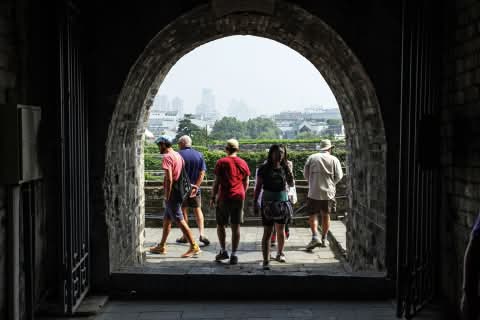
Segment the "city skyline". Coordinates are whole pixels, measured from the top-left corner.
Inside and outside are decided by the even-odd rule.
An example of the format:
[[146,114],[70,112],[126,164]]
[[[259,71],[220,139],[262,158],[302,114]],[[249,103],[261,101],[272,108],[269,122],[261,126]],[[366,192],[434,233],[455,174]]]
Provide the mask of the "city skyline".
[[182,57],[172,68],[159,88],[155,101],[161,96],[168,96],[169,100],[179,97],[183,102],[183,113],[194,113],[202,100],[202,90],[207,89],[211,90],[215,98],[216,108],[220,114],[227,115],[231,113],[232,103],[243,105],[246,112],[254,116],[276,113],[289,110],[294,111],[312,107],[339,108],[333,94],[322,76],[312,64],[297,52],[284,45],[272,40],[251,36],[232,36],[213,41],[201,46]]

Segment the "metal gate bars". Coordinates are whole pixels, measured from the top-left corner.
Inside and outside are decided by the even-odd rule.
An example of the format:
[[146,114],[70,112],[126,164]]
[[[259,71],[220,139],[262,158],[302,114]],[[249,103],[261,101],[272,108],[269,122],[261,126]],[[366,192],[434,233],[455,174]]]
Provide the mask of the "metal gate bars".
[[64,274],[63,293],[64,312],[70,314],[76,310],[89,289],[90,281],[89,230],[89,183],[87,115],[87,108],[85,99],[84,74],[81,44],[82,36],[80,27],[78,10],[69,2],[65,8],[66,12],[59,14],[63,18],[60,24],[59,34],[60,38],[60,113],[62,149],[61,156],[61,166],[62,176],[61,180],[63,265]]
[[397,316],[409,319],[415,316],[434,296],[436,291],[437,265],[436,249],[438,236],[437,216],[439,199],[438,195],[439,131],[439,114],[440,57],[440,48],[437,36],[441,34],[435,10],[441,8],[441,3],[424,0],[419,1],[403,0],[403,7],[401,105],[399,187],[397,279]]

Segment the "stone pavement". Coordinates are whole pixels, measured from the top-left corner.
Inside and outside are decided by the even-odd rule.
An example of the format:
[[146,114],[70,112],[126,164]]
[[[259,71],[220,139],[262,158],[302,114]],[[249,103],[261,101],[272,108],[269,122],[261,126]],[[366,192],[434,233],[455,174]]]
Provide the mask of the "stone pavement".
[[[231,266],[227,263],[214,263],[215,254],[220,250],[215,228],[206,228],[206,234],[212,243],[208,246],[202,248],[202,253],[194,258],[179,258],[188,248],[188,244],[175,244],[175,239],[181,236],[180,229],[173,229],[167,242],[168,251],[166,255],[150,254],[147,247],[153,246],[160,238],[162,232],[160,228],[146,228],[145,250],[147,250],[147,262],[141,266],[121,268],[119,272],[133,272],[169,274],[261,274],[266,273],[261,268],[261,239],[264,228],[260,227],[241,227],[241,243],[238,251],[239,265]],[[267,272],[273,274],[310,275],[314,274],[331,275],[350,275],[349,268],[341,255],[331,250],[330,245],[326,248],[317,248],[310,252],[305,249],[305,245],[311,240],[311,234],[309,228],[291,228],[291,235],[289,240],[286,244],[285,253],[288,263],[280,263],[272,261],[272,270]],[[332,224],[332,230],[343,232],[344,228],[334,225],[342,222],[336,222]],[[271,256],[275,256],[277,247],[271,247]],[[227,228],[227,245],[230,241],[231,233]],[[198,229],[194,228],[193,231],[196,238],[198,238]],[[344,242],[345,235],[339,235]],[[230,253],[230,246],[227,247]],[[377,276],[380,274],[371,274]]]
[[[324,300],[318,301],[296,301],[292,300],[278,301],[267,300],[263,301],[196,301],[168,300],[170,301],[110,301],[103,309],[100,314],[94,316],[75,318],[73,319],[96,320],[131,320],[206,319],[239,319],[252,320],[287,319],[292,320],[296,319],[343,320],[395,320],[395,302],[391,300],[369,301],[328,301]],[[426,310],[415,319],[422,320],[437,320],[442,319],[436,310]],[[44,320],[52,320],[55,318],[40,318]]]

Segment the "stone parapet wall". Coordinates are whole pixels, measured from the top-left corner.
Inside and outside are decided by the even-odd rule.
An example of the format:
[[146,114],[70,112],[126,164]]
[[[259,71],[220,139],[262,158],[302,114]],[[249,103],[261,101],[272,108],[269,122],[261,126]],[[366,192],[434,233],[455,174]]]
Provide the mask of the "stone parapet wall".
[[[162,183],[158,182],[153,182],[145,181],[145,203],[146,221],[149,226],[160,226],[154,221],[162,218],[164,210],[164,199]],[[296,213],[293,224],[307,227],[306,218],[307,214],[303,206],[306,202],[308,191],[308,186],[305,181],[298,181],[296,188],[297,192],[298,202],[295,206]],[[202,208],[207,226],[215,226],[215,209],[209,207],[209,202],[211,198],[212,191],[211,180],[202,185]],[[337,186],[337,208],[336,213],[332,214],[332,219],[337,219],[337,217],[343,217],[347,215],[348,209],[348,202],[345,196],[346,186],[345,179],[343,179]],[[253,194],[254,188],[252,184],[247,191],[247,196],[244,205],[245,223],[251,225],[260,224],[260,217],[255,216],[253,209]],[[194,217],[191,211],[190,216]]]
[[[320,142],[315,143],[287,143],[288,151],[305,151],[320,150]],[[241,151],[263,151],[267,152],[272,144],[270,143],[248,143],[242,144],[241,142],[240,147]],[[216,144],[214,145],[210,145],[208,149],[215,150],[225,150],[225,144]]]
[[442,291],[449,299],[452,304],[458,305],[461,292],[463,257],[473,224],[480,210],[480,55],[480,2],[468,0],[447,1],[448,21],[446,38],[444,44],[445,56],[444,60],[445,70],[443,77],[443,107],[441,128],[442,140],[441,160],[443,181],[441,194],[442,204],[442,213],[440,239],[441,243]]

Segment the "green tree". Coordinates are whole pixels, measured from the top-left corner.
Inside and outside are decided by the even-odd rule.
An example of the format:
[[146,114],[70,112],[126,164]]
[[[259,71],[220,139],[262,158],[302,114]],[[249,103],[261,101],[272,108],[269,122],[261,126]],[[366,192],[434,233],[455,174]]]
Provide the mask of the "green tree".
[[200,145],[207,145],[208,141],[208,133],[207,128],[202,128],[195,124],[191,121],[189,116],[185,114],[185,118],[179,121],[179,123],[176,137],[175,138],[177,141],[182,135],[187,135],[191,137],[193,144]]
[[233,138],[240,139],[245,137],[245,129],[246,127],[244,122],[240,121],[234,117],[224,117],[221,119],[216,121],[212,129],[211,135],[210,135],[213,139],[222,140]]
[[341,126],[342,124],[342,120],[340,119],[327,119],[326,123],[328,124],[326,125],[330,125]]
[[271,119],[259,117],[258,118],[250,119],[246,122],[246,129],[248,137],[245,138],[262,139],[275,139],[279,138],[281,134],[281,130],[276,126],[275,122]]

